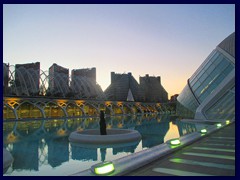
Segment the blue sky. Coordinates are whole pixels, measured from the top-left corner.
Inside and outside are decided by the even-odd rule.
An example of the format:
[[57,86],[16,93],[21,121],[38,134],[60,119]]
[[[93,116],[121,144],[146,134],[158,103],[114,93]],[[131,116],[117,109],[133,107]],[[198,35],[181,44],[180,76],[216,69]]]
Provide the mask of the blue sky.
[[107,5],[65,5],[49,5],[5,4],[3,7],[3,62],[13,65],[40,61],[41,65],[41,70],[47,70],[54,62],[70,70],[75,69],[96,67],[97,71],[97,81],[104,91],[110,84],[110,72],[123,73],[131,72],[138,82],[140,76],[144,76],[148,74],[152,76],[161,76],[161,82],[164,87],[169,93],[169,97],[174,94],[180,93],[189,78],[211,52],[222,40],[235,31],[235,5],[227,4],[203,4],[199,5],[195,4],[189,5],[183,4],[173,5],[161,4],[143,5],[131,4]]

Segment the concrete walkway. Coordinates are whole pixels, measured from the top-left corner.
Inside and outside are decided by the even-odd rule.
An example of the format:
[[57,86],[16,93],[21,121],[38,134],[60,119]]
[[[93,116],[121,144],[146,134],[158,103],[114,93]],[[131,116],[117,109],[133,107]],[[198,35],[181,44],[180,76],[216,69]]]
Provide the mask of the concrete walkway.
[[229,125],[207,136],[200,139],[200,140],[173,153],[165,156],[153,162],[131,172],[124,176],[235,176],[235,121]]

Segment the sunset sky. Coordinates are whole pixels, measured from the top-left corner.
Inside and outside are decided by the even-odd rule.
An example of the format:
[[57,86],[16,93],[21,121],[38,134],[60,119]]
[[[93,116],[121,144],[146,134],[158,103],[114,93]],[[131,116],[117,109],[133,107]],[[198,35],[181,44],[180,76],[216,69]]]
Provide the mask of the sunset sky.
[[139,83],[139,76],[145,76],[146,73],[152,76],[161,76],[161,83],[170,96],[180,92],[186,84],[188,79],[211,52],[222,40],[235,31],[235,5],[231,4],[224,4],[220,5],[214,4],[199,5],[195,4],[190,5],[182,4],[173,5],[161,4],[143,4],[91,5],[76,4],[72,5],[49,5],[5,4],[3,7],[3,62],[8,63],[11,65],[35,62],[41,62],[41,70],[47,70],[54,63],[67,68],[71,71],[73,69],[89,68],[96,67],[97,73],[97,81],[104,91],[110,84],[110,73],[113,71],[117,73],[131,73]]

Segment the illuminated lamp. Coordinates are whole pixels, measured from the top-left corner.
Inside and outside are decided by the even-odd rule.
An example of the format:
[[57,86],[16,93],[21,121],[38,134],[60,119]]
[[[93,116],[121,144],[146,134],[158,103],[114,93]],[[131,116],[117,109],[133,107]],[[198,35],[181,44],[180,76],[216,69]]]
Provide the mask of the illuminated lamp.
[[218,122],[217,127],[221,127],[222,125],[223,124],[219,123]]
[[171,145],[180,145],[181,143],[179,139],[173,139],[169,141]]
[[230,120],[226,120],[226,124],[229,124],[230,122]]
[[91,168],[92,172],[96,174],[97,175],[106,175],[111,173],[115,170],[114,167],[114,166],[112,162],[102,162],[104,163],[99,163],[95,165],[94,164]]
[[202,129],[200,132],[203,134],[204,134],[208,131],[206,129]]

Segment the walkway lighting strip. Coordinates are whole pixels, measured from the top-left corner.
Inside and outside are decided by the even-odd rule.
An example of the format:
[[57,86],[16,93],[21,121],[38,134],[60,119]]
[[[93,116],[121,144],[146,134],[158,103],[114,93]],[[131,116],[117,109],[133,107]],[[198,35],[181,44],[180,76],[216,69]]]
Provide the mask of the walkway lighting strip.
[[100,163],[92,166],[91,168],[93,172],[97,175],[105,175],[109,174],[115,170],[114,166],[112,162],[102,162],[104,163]]

